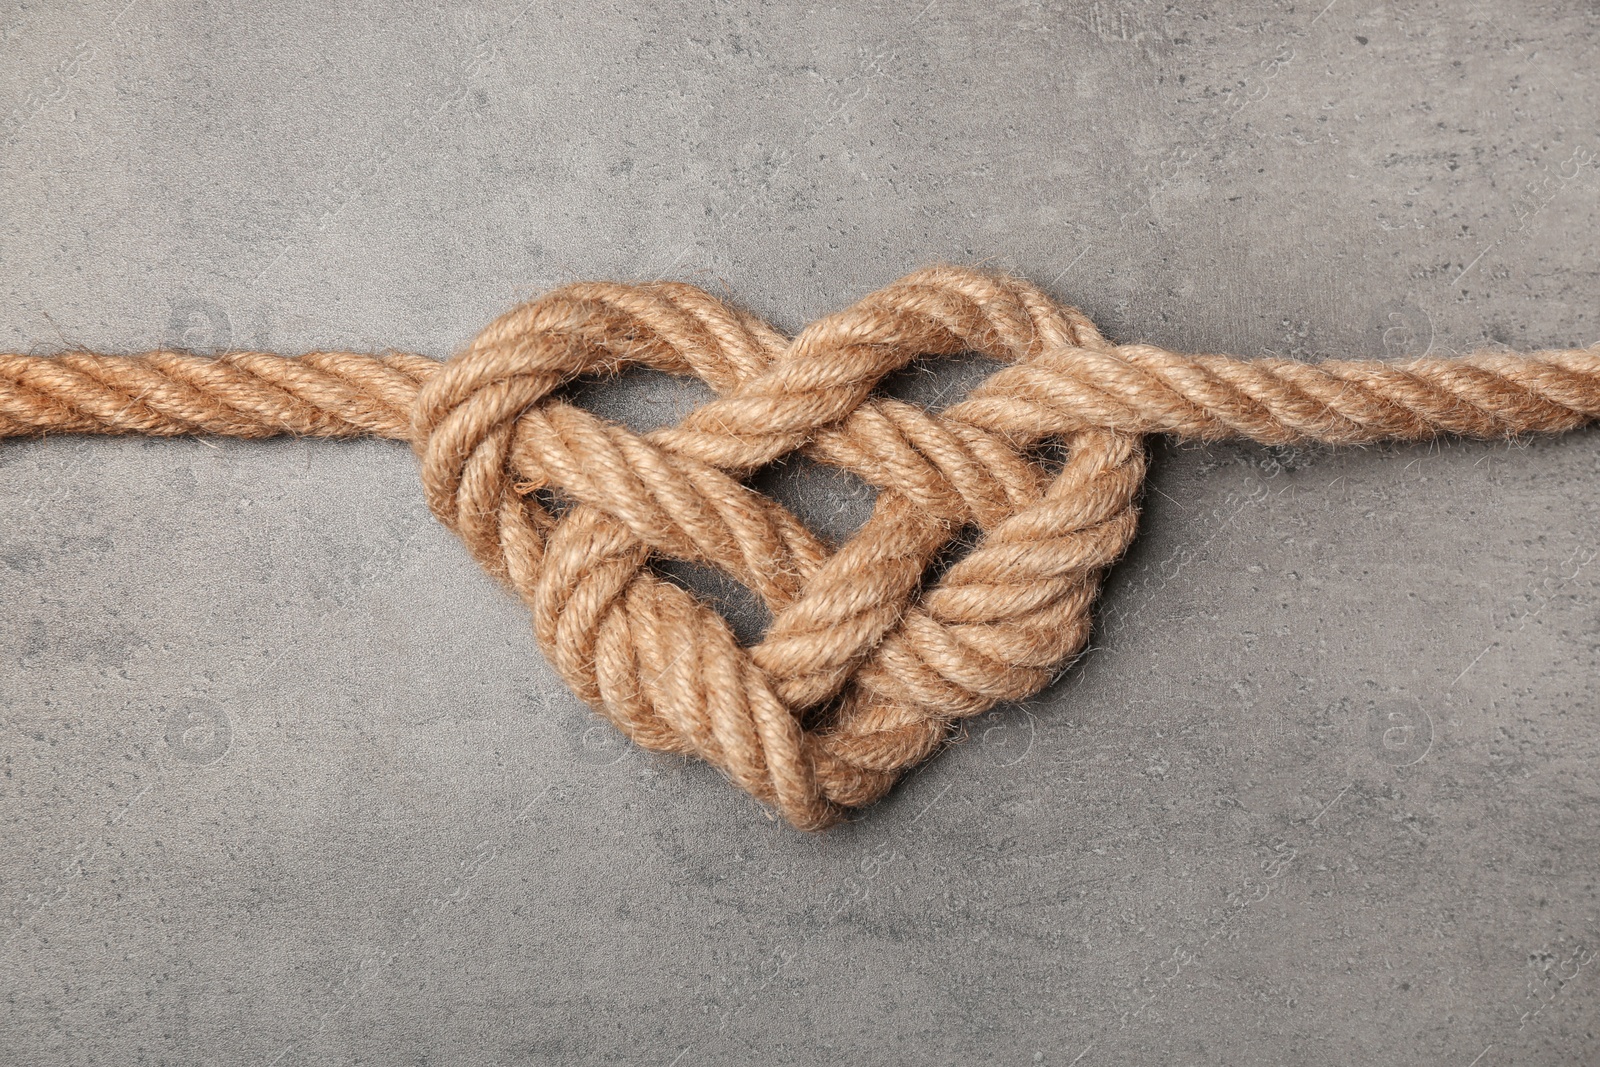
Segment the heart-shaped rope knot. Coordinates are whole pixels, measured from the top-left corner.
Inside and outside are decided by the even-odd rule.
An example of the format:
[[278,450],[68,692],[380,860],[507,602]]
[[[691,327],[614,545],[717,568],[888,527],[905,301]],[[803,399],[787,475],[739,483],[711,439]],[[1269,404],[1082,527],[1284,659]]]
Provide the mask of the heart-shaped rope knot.
[[[538,642],[571,687],[644,747],[702,755],[798,826],[817,829],[883,794],[903,771],[935,750],[960,718],[1035,692],[1086,643],[1099,578],[1134,536],[1144,434],[1337,444],[1568,431],[1600,416],[1600,347],[1389,362],[1248,360],[1107,343],[1085,316],[1016,279],[947,266],[918,272],[809,327],[792,340],[693,286],[589,284],[567,286],[501,317],[447,365],[415,355],[231,353],[215,359],[164,350],[133,356],[0,354],[0,438],[55,433],[387,436],[414,444],[430,506],[490,572],[512,585],[532,608]],[[841,547],[826,546],[784,507],[745,484],[752,472],[794,450],[858,476],[879,491],[872,517]],[[612,373],[633,364],[701,377],[718,395],[675,426],[640,435],[563,401],[556,390],[576,377]],[[1005,364],[960,402],[934,414],[874,392],[883,378],[919,356],[979,352]],[[773,619],[759,643],[742,648],[720,615],[650,566],[666,556],[719,568],[762,597]],[[932,563],[968,527],[978,543],[931,580]],[[1047,443],[1066,455],[1059,467],[1044,460]]]
[[[645,748],[699,754],[800,827],[817,828],[876,798],[945,739],[952,721],[1036,692],[1085,641],[1100,574],[1132,540],[1144,463],[1137,437],[1104,429],[999,424],[995,411],[1013,408],[1002,390],[984,387],[938,414],[873,393],[883,378],[921,356],[976,352],[1013,366],[1107,345],[1087,318],[1013,279],[942,267],[914,274],[788,339],[692,285],[581,285],[560,289],[499,319],[420,391],[414,411],[414,440],[430,505],[490,572],[508,581],[529,604],[544,652],[574,690]],[[795,450],[860,477],[879,491],[871,518],[837,550],[823,543],[781,504],[744,484],[751,472]],[[698,376],[718,394],[675,426],[640,435],[557,398],[556,389],[576,377],[614,372],[631,364]],[[722,616],[648,566],[655,555],[717,567],[761,596],[773,618],[759,644],[741,648]],[[924,589],[929,567],[965,526],[980,530],[976,546]],[[1045,438],[1059,438],[1068,458],[1052,473],[1038,452]],[[550,490],[570,504],[557,518],[533,491]]]

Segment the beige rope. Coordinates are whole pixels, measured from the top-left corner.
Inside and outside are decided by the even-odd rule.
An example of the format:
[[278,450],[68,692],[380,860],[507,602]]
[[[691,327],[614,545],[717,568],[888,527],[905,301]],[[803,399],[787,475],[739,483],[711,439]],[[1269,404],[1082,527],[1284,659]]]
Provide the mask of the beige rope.
[[[539,644],[572,688],[645,748],[698,754],[801,828],[818,829],[886,792],[901,773],[937,749],[956,720],[1034,693],[1086,642],[1101,575],[1134,537],[1145,434],[1344,444],[1456,434],[1484,437],[1570,430],[1600,416],[1600,348],[1389,363],[1183,356],[1145,345],[1111,346],[1084,315],[1011,278],[944,266],[917,272],[788,338],[697,288],[679,283],[570,285],[507,313],[448,364],[410,355],[236,353],[215,359],[179,354],[0,356],[0,438],[51,433],[385,436],[413,444],[429,506],[490,572],[510,584],[530,606]],[[843,547],[826,546],[783,506],[743,484],[749,473],[795,449],[856,474],[879,490],[873,516]],[[557,398],[554,390],[581,375],[610,374],[633,364],[702,378],[719,394],[674,427],[637,434]],[[962,401],[937,414],[874,394],[881,379],[918,356],[977,352],[1007,363]],[[651,568],[652,557],[675,557],[721,568],[763,598],[774,620],[758,644],[741,648],[721,616]],[[929,585],[923,579],[935,557],[966,526],[982,531],[977,546]],[[1065,466],[1048,469],[1040,445],[1065,445]],[[556,492],[568,505],[557,515],[540,504],[536,490]]]

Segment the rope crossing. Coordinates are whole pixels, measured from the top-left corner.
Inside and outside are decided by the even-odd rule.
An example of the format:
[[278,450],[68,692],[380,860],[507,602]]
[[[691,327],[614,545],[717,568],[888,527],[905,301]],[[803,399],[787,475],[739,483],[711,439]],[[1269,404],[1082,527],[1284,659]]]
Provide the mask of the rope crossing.
[[[0,438],[59,433],[335,437],[377,435],[412,444],[429,505],[481,564],[528,603],[540,647],[570,686],[642,747],[704,757],[799,828],[820,829],[883,795],[903,772],[936,751],[958,720],[1036,693],[1086,642],[1102,573],[1131,543],[1145,465],[1141,436],[1349,444],[1453,434],[1487,438],[1574,429],[1600,416],[1600,347],[1406,362],[1243,360],[1108,343],[1083,314],[1012,278],[945,266],[916,272],[789,338],[694,286],[678,283],[569,285],[507,313],[447,364],[414,355],[324,352],[293,358],[245,351],[212,359],[162,350],[137,356],[0,354]],[[780,504],[744,484],[752,472],[794,450],[857,475],[878,490],[872,517],[843,546],[828,546]],[[564,383],[637,365],[703,379],[718,395],[674,426],[640,434],[602,419],[557,395]],[[918,357],[972,351],[1006,364],[959,402],[936,414],[874,393],[882,378]],[[760,642],[743,648],[720,615],[649,565],[662,556],[718,567],[763,598],[773,618]],[[970,552],[929,583],[929,567],[964,526],[982,531]],[[1047,467],[1040,447],[1063,445],[1065,465]],[[557,512],[540,503],[541,489],[566,502]]]

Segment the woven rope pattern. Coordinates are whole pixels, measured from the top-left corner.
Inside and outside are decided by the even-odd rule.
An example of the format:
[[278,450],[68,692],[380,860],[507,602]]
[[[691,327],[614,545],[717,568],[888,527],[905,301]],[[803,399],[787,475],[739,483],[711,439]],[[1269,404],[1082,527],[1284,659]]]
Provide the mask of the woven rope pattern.
[[[681,283],[569,285],[502,316],[448,364],[410,355],[237,353],[214,359],[183,354],[0,356],[0,437],[61,433],[384,436],[413,444],[429,506],[483,565],[526,600],[541,648],[573,689],[643,747],[700,755],[800,828],[818,829],[882,795],[904,771],[935,751],[959,719],[1034,693],[1085,643],[1102,574],[1134,537],[1145,434],[1345,444],[1457,434],[1485,437],[1570,430],[1600,416],[1600,348],[1407,362],[1242,360],[1107,343],[1087,318],[1019,280],[946,266],[917,272],[788,338],[701,290]],[[856,474],[879,491],[871,518],[844,546],[827,546],[784,507],[744,484],[753,471],[794,450]],[[564,401],[556,391],[577,377],[614,373],[633,364],[704,379],[718,395],[676,425],[640,435]],[[964,399],[936,414],[874,393],[883,378],[918,357],[973,351],[1006,364]],[[763,598],[773,619],[759,643],[742,648],[720,615],[649,565],[662,556],[718,567]],[[982,532],[974,548],[931,583],[924,575],[961,529]],[[1064,446],[1065,464],[1049,468],[1039,453],[1046,442]],[[558,515],[540,504],[541,489],[566,502]]]

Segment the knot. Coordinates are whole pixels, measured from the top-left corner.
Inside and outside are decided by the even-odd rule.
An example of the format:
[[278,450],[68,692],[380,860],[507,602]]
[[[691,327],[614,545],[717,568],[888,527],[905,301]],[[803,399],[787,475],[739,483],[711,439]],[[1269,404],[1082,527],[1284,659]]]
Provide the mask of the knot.
[[[884,794],[902,772],[937,749],[958,719],[1034,693],[1085,643],[1101,574],[1133,538],[1146,433],[1284,444],[1419,440],[1446,433],[1488,438],[1570,430],[1600,418],[1600,347],[1405,361],[1238,359],[1108,343],[1085,316],[1017,280],[950,267],[918,271],[787,339],[762,322],[684,283],[570,285],[502,316],[449,364],[407,354],[233,352],[214,359],[163,350],[136,355],[0,353],[0,439],[53,433],[385,436],[413,443],[430,507],[485,567],[525,598],[543,651],[574,690],[645,748],[701,755],[798,826],[818,829]],[[750,473],[794,450],[857,475],[878,490],[873,515],[845,545],[827,546],[786,509],[746,485]],[[555,390],[580,375],[610,374],[633,364],[704,379],[717,395],[675,426],[640,435],[563,401]],[[960,402],[936,414],[874,393],[882,379],[918,356],[979,352],[1005,364]],[[743,648],[720,616],[652,567],[669,556],[721,569],[764,599],[773,620],[760,642]],[[940,574],[943,551],[968,528],[978,543]]]
[[[1101,573],[1131,542],[1144,463],[1137,434],[1019,414],[1020,384],[992,381],[938,414],[874,393],[882,378],[922,356],[977,352],[1017,369],[1114,352],[1088,319],[1022,282],[952,267],[915,273],[788,338],[690,284],[580,284],[557,290],[500,318],[419,389],[410,428],[429,505],[489,572],[511,585],[530,606],[539,645],[569,685],[636,742],[650,749],[699,755],[802,829],[820,828],[883,794],[903,771],[935,751],[958,719],[1034,693],[1085,644]],[[873,515],[843,546],[828,546],[786,508],[745,484],[753,471],[794,451],[855,474],[878,490]],[[637,365],[703,379],[717,394],[677,425],[639,434],[564,401],[555,392],[572,379]],[[743,648],[720,615],[651,566],[666,557],[718,568],[764,600],[773,620],[759,643]],[[929,569],[965,527],[978,530],[976,545],[934,580]],[[1065,450],[1065,462],[1049,463],[1046,444]]]

